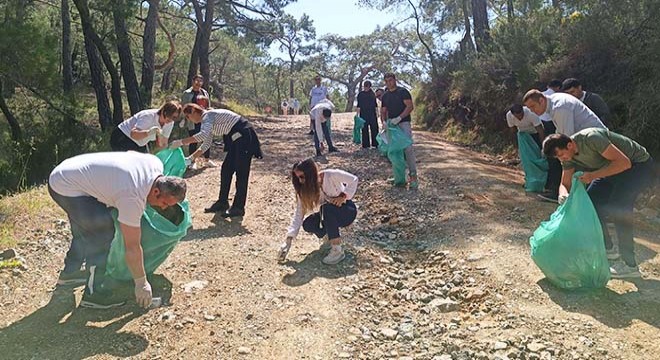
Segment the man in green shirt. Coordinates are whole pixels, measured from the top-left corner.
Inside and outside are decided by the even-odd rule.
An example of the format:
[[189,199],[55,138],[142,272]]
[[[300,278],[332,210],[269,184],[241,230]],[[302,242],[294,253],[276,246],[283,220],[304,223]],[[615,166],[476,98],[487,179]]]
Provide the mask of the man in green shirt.
[[555,157],[561,161],[563,170],[559,192],[560,204],[567,197],[571,187],[571,181],[575,171],[584,171],[579,180],[588,185],[587,190],[599,216],[605,238],[605,246],[610,260],[617,257],[605,225],[605,219],[614,223],[619,241],[619,250],[623,263],[616,263],[610,268],[613,278],[627,278],[640,276],[634,255],[633,226],[633,206],[637,196],[653,183],[653,160],[644,147],[631,139],[603,128],[587,128],[576,133],[569,137],[563,134],[554,134],[547,137],[543,143],[543,151],[546,157]]

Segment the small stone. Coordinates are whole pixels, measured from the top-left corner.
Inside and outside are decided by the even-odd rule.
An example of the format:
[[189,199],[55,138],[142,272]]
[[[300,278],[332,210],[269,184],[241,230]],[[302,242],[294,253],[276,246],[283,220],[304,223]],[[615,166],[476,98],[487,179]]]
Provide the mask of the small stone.
[[442,354],[444,355],[435,356],[431,359],[434,360],[453,360],[452,356],[448,354]]
[[347,359],[351,357],[351,354],[350,354],[346,352],[343,352],[338,354],[338,357],[343,359]]
[[186,317],[182,319],[182,321],[184,325],[187,324],[192,324],[196,323],[196,320],[190,317]]
[[539,352],[545,349],[546,347],[546,346],[540,343],[536,342],[532,342],[532,343],[527,344],[527,349],[532,352]]
[[458,311],[460,308],[460,304],[448,298],[436,298],[429,303],[429,306],[434,309],[437,309],[443,313],[450,312]]
[[481,259],[482,259],[482,255],[478,254],[472,254],[468,256],[467,261],[470,262],[475,262]]
[[0,253],[0,260],[7,260],[12,259],[18,256],[18,254],[16,250],[12,248],[8,249],[7,249]]
[[199,290],[203,289],[207,284],[208,286],[208,281],[204,280],[195,280],[190,282],[183,285],[182,287],[186,293],[191,293],[195,290]]
[[250,354],[251,353],[251,349],[248,347],[239,347],[238,349],[238,353],[242,355]]
[[493,348],[495,350],[503,350],[507,348],[508,346],[508,344],[506,342],[498,341],[494,343]]
[[398,331],[393,329],[387,328],[381,328],[380,331],[381,335],[385,337],[386,339],[391,340],[395,340],[398,334]]
[[205,320],[209,321],[213,321],[217,318],[214,316],[209,314],[205,314],[204,317]]

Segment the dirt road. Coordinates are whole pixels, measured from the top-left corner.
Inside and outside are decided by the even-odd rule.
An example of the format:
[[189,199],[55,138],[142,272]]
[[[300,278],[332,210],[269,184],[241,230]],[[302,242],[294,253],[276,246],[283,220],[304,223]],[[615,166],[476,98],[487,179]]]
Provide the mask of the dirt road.
[[[275,263],[276,249],[284,237],[295,204],[288,174],[291,163],[314,154],[305,116],[255,120],[266,158],[253,161],[245,218],[229,220],[202,213],[217,197],[219,169],[207,168],[187,176],[194,227],[161,268],[157,289],[168,305],[143,313],[131,304],[118,309],[102,311],[75,308],[83,288],[53,288],[67,246],[68,230],[58,209],[43,214],[43,221],[52,224],[49,231],[35,231],[18,246],[30,268],[20,273],[0,272],[0,359],[105,359],[131,357],[141,359],[508,359],[650,359],[660,352],[660,239],[657,233],[637,233],[637,251],[647,278],[633,282],[611,281],[606,289],[596,291],[564,292],[547,284],[529,256],[529,235],[555,208],[524,195],[521,171],[502,165],[497,159],[443,142],[435,133],[415,132],[421,184],[417,192],[390,187],[385,180],[392,175],[387,161],[374,150],[362,150],[351,142],[352,114],[339,114],[333,122],[333,136],[341,151],[322,160],[322,167],[337,167],[359,175],[360,183],[355,201],[359,207],[358,220],[344,233],[350,256],[336,267],[322,265],[317,240],[306,234],[298,237],[285,265]],[[215,148],[213,157],[223,155]]]

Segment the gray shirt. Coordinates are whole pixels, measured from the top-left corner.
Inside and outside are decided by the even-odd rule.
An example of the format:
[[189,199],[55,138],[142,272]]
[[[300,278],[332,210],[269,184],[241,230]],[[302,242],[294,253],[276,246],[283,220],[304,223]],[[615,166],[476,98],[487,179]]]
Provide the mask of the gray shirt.
[[547,106],[546,113],[549,114],[556,127],[556,132],[570,136],[584,129],[591,128],[600,128],[607,129],[595,113],[591,110],[583,103],[578,99],[571,95],[563,93],[556,93],[547,97]]

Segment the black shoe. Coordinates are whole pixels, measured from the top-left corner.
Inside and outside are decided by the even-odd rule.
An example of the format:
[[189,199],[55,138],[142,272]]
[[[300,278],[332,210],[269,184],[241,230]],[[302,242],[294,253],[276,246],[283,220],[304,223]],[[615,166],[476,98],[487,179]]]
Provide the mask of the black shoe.
[[328,150],[330,151],[328,152],[332,153],[336,152],[340,152],[340,150],[335,147],[332,148]]
[[310,131],[306,134],[309,135],[314,135],[314,131]]
[[316,151],[316,157],[321,157],[322,155],[321,151]]
[[537,195],[541,200],[554,203],[558,203],[558,195],[554,193],[550,192],[545,192],[543,193],[537,194]]
[[62,271],[59,276],[57,281],[57,285],[65,286],[72,285],[81,285],[86,283],[89,276],[89,272],[85,270],[74,270],[76,271],[68,272]]
[[229,209],[229,205],[228,203],[224,203],[219,200],[218,200],[208,208],[205,208],[204,211],[206,213],[211,213],[224,212],[228,210]]
[[221,216],[225,218],[235,217],[239,217],[244,216],[245,212],[243,209],[239,209],[231,208],[230,209],[223,213],[222,214]]
[[81,300],[80,305],[81,307],[97,309],[107,309],[124,305],[127,298],[125,293],[117,291],[97,291],[92,294],[88,293],[88,289],[86,289]]

